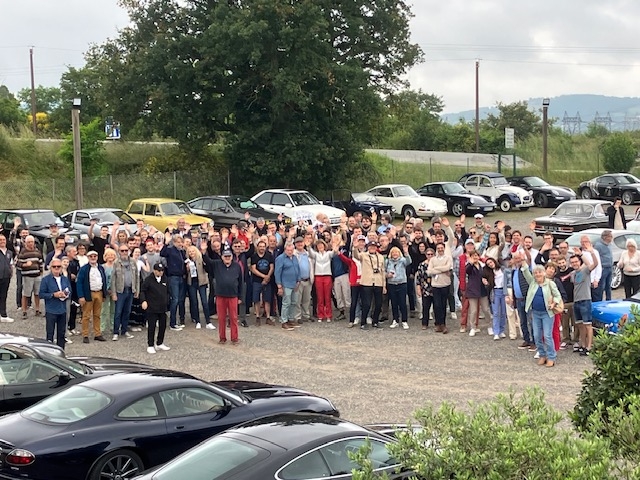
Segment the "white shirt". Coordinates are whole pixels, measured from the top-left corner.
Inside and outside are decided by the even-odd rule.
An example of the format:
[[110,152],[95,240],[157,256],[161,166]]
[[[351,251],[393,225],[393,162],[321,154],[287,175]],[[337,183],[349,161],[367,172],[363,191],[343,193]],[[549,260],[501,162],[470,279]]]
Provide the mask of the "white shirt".
[[100,272],[98,266],[90,267],[89,274],[89,283],[91,291],[102,291],[103,285],[102,277]]
[[[598,251],[594,249],[593,251],[598,261],[597,267],[592,270],[590,274],[591,282],[599,282],[602,274],[602,267]],[[591,264],[593,264],[593,258],[589,251],[583,251],[583,255],[587,256]]]

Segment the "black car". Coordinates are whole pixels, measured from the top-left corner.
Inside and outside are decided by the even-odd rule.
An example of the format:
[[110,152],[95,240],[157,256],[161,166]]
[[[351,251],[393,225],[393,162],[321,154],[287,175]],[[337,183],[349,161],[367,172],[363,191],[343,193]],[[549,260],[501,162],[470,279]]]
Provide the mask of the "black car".
[[575,192],[569,187],[551,185],[544,180],[536,176],[513,176],[506,179],[511,185],[520,187],[533,192],[535,206],[544,208],[549,207],[554,207],[566,201],[575,200],[576,196]]
[[51,355],[65,357],[65,351],[56,344],[50,342],[44,338],[32,337],[20,334],[7,332],[2,332],[0,335],[0,346],[7,344],[27,345],[36,349],[42,351]]
[[357,453],[369,440],[371,447],[370,459],[375,473],[379,475],[386,473],[389,479],[410,479],[415,473],[407,471],[400,471],[398,462],[388,452],[387,445],[395,440],[391,437],[338,418],[312,414],[287,414],[266,417],[240,425],[208,440],[162,466],[145,473],[137,480],[244,480],[267,479],[296,480],[325,478],[347,480],[352,478],[352,469],[358,469],[359,465],[349,458],[348,452]]
[[629,205],[640,201],[640,179],[628,173],[612,173],[599,176],[580,184],[578,192],[579,197],[583,199],[603,199],[612,200],[619,196],[625,205]]
[[[259,218],[263,218],[267,224],[278,221],[278,215],[264,209],[247,197],[238,195],[226,196],[213,196],[199,197],[189,201],[187,203],[194,214],[204,216],[212,219],[217,227],[230,227],[237,224],[241,220],[247,220],[245,213],[250,213],[249,221],[255,222]],[[287,217],[282,219],[286,223],[290,223],[291,219]]]
[[575,200],[566,202],[557,207],[549,216],[539,217],[534,220],[535,224],[534,231],[536,235],[542,235],[547,231],[552,233],[556,239],[565,239],[576,232],[592,228],[608,228],[608,217],[606,213],[607,208],[611,205],[611,202],[600,200]]
[[109,375],[130,369],[153,368],[142,364],[129,362],[111,358],[81,357],[66,358],[58,352],[52,353],[51,350],[57,350],[57,346],[50,344],[51,349],[46,349],[44,344],[32,343],[34,344],[6,344],[0,345],[0,414],[12,412],[21,410],[72,385],[83,382],[89,379],[105,375]]
[[[304,411],[340,416],[330,401],[295,388],[251,382],[224,381],[208,383],[183,373],[165,370],[147,370],[100,377],[68,388],[18,413],[0,417],[0,479],[45,480],[74,480],[129,479],[146,469],[166,462],[213,435],[247,421],[268,415]],[[191,480],[187,474],[182,478]]]
[[50,237],[51,232],[49,226],[55,223],[59,226],[59,234],[66,237],[67,243],[72,244],[76,244],[81,240],[88,240],[88,236],[82,234],[80,231],[73,229],[61,219],[60,215],[53,210],[43,209],[23,209],[13,210],[0,210],[0,223],[5,231],[10,231],[14,226],[14,218],[20,217],[22,225],[28,229],[30,235],[34,236],[38,248],[42,249],[45,239]]
[[444,199],[447,203],[449,213],[457,217],[467,213],[488,213],[493,211],[496,207],[496,203],[488,200],[481,196],[473,194],[467,190],[459,182],[432,182],[424,185],[416,190],[420,195]]
[[358,212],[369,215],[374,212],[380,217],[381,214],[388,213],[393,217],[396,210],[389,204],[381,202],[372,195],[367,193],[353,193],[349,190],[345,189],[336,189],[331,192],[331,198],[323,203],[345,211],[348,216],[351,216]]

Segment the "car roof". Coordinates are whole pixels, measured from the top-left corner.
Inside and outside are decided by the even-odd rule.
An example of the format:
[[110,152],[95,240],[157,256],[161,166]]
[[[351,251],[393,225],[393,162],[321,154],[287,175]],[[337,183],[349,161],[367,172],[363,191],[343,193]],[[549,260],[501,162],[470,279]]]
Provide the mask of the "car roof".
[[182,200],[173,198],[163,197],[147,197],[143,198],[132,199],[130,203],[135,202],[149,202],[160,203],[165,202],[163,203],[170,202],[185,202]]
[[17,213],[29,213],[48,212],[56,212],[52,209],[2,209],[1,211]]
[[469,176],[478,175],[482,175],[490,177],[503,177],[505,176],[501,173],[495,172],[473,172],[463,175],[461,178]]
[[459,182],[453,181],[438,181],[434,182],[429,182],[423,185],[424,186],[429,185],[433,185],[440,184],[438,185],[447,184],[456,184]]
[[92,208],[88,208],[80,209],[73,210],[66,213],[79,212],[96,213],[105,212],[120,211],[124,211],[123,209],[112,207],[96,207]]
[[193,386],[194,382],[202,382],[202,381],[186,373],[170,370],[159,369],[155,370],[148,370],[140,368],[140,370],[128,371],[88,380],[84,385],[111,395],[123,396],[129,393],[133,396],[137,396],[148,391],[150,392],[165,388],[174,388],[182,386]]
[[342,436],[346,433],[367,436],[377,436],[377,434],[366,428],[337,417],[311,413],[291,413],[272,415],[249,421],[229,430],[228,433],[238,433],[262,439],[289,450],[324,437]]
[[299,189],[281,188],[277,188],[273,189],[266,189],[260,192],[261,193],[271,192],[272,193],[276,192],[287,193],[296,193],[300,192],[309,193],[308,190]]
[[378,185],[370,188],[369,190],[371,190],[375,188],[390,188],[402,186],[410,187],[410,185],[406,184],[381,184],[383,185]]
[[563,202],[560,206],[564,205],[581,204],[597,205],[600,204],[611,204],[611,202],[606,200],[588,199],[579,199],[575,200],[571,200]]

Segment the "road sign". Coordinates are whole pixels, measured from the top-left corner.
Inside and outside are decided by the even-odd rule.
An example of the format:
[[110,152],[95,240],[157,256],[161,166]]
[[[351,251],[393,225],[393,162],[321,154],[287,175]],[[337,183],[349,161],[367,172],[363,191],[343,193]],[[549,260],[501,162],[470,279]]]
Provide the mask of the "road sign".
[[505,148],[508,149],[513,149],[515,146],[515,133],[513,128],[505,128]]

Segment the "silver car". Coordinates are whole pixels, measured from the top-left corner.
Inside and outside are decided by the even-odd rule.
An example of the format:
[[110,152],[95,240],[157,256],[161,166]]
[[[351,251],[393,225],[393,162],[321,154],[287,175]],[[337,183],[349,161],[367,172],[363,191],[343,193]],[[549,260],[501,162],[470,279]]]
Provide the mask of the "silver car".
[[[112,226],[117,221],[122,225],[128,225],[131,227],[135,227],[137,221],[127,213],[120,209],[112,208],[88,208],[80,210],[74,210],[62,215],[62,219],[76,229],[84,233],[89,233],[90,222],[93,218],[97,220],[93,233],[96,237],[100,235],[100,230],[102,226]],[[130,232],[136,229],[130,228]]]
[[[613,238],[611,245],[614,263],[612,273],[611,288],[615,289],[619,287],[622,281],[622,273],[616,265],[619,260],[622,252],[626,250],[626,240],[633,239],[640,245],[640,233],[631,232],[627,230],[612,230]],[[605,228],[593,228],[577,232],[573,234],[566,239],[570,247],[580,247],[580,238],[584,235],[588,235],[593,245],[600,237]]]

